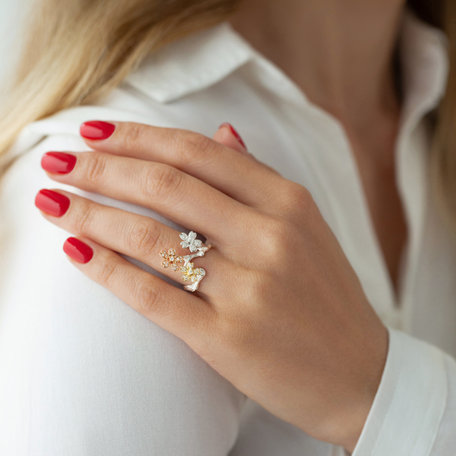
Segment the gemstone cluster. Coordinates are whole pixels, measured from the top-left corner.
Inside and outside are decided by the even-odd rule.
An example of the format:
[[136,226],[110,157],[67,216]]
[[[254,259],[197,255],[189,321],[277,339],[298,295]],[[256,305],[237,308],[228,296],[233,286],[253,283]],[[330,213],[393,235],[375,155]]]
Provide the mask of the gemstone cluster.
[[197,252],[190,255],[177,255],[176,250],[172,248],[162,250],[159,254],[163,259],[162,264],[163,268],[169,268],[173,270],[182,272],[182,279],[186,282],[191,282],[191,284],[185,285],[184,288],[190,291],[194,291],[198,289],[199,283],[206,274],[206,271],[202,268],[196,268],[191,260],[196,257],[204,256],[205,252],[212,247],[209,243],[206,247],[200,239],[196,239],[196,233],[191,231],[187,234],[181,232],[179,236],[181,240],[180,245],[184,248],[188,248],[192,252]]

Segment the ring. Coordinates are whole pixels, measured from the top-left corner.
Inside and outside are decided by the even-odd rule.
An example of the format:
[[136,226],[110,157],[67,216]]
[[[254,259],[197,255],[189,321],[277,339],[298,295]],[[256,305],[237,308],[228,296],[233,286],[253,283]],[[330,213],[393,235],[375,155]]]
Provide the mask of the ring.
[[191,281],[191,284],[184,285],[184,288],[189,291],[193,292],[197,290],[201,281],[206,274],[205,268],[195,268],[193,262],[190,261],[196,257],[201,257],[212,247],[210,243],[205,244],[200,240],[196,238],[197,234],[193,231],[190,231],[187,235],[185,232],[178,234],[181,240],[180,245],[184,248],[188,248],[192,252],[196,252],[189,255],[176,255],[176,250],[173,248],[164,249],[158,254],[163,258],[162,265],[164,269],[169,267],[173,270],[182,272],[182,279],[185,281]]

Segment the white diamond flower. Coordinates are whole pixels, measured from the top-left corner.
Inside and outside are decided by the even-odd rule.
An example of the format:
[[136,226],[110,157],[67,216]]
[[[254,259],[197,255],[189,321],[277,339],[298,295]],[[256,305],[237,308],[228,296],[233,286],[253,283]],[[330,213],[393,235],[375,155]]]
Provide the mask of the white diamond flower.
[[191,230],[188,234],[188,235],[184,233],[180,233],[179,237],[183,240],[180,244],[183,248],[189,248],[190,252],[194,252],[198,250],[202,245],[202,241],[198,239],[196,239],[196,233],[192,231]]

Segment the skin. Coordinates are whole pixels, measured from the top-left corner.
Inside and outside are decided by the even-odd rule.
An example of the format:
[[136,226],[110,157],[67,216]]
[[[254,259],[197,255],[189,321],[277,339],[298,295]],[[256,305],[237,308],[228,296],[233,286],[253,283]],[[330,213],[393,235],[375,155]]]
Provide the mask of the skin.
[[405,4],[405,0],[295,0],[244,0],[230,23],[256,48],[285,72],[304,92],[308,98],[338,120],[344,129],[358,167],[370,214],[391,280],[397,295],[399,286],[398,279],[400,257],[407,237],[406,222],[396,183],[394,158],[400,111],[400,99],[393,75],[393,54],[400,25],[400,18]]
[[[208,271],[197,293],[192,294],[173,286],[125,261],[117,252],[134,257],[176,280],[176,284],[185,284],[175,272],[161,268],[160,250],[178,245],[178,232],[152,219],[106,207],[57,188],[71,200],[69,211],[59,218],[42,213],[46,219],[77,236],[93,248],[94,256],[86,265],[69,260],[86,275],[101,284],[145,316],[185,341],[193,350],[236,387],[278,417],[297,426],[314,437],[341,446],[353,452],[381,379],[388,347],[388,332],[368,302],[356,275],[306,188],[290,181],[249,155],[225,126],[211,139],[192,132],[115,121],[116,129],[110,139],[85,142],[96,152],[77,153],[76,167],[68,175],[47,174],[56,181],[147,207],[205,236],[214,248],[194,262]],[[394,174],[394,155],[401,102],[393,78],[393,53],[404,0],[282,0],[245,0],[232,20],[233,26],[280,68],[305,92],[307,97],[341,122],[352,147],[375,229],[392,281],[397,288],[398,263],[406,236],[406,226]],[[194,206],[195,193],[205,204]],[[189,252],[177,246],[180,255]]]
[[[70,192],[54,189],[70,198],[69,210],[60,218],[42,213],[49,221],[78,236],[94,250],[93,258],[84,265],[71,260],[84,274],[107,288],[140,313],[180,338],[210,365],[241,391],[280,418],[291,423],[317,438],[353,451],[377,390],[386,359],[388,340],[387,330],[370,306],[354,271],[307,189],[285,178],[237,146],[233,148],[224,144],[227,131],[218,131],[214,140],[190,131],[115,121],[116,131],[106,140],[85,142],[96,151],[73,153],[77,158],[75,168],[67,175],[47,174],[56,181],[153,209],[179,224],[204,235],[214,248],[194,262],[208,272],[196,294],[190,293],[142,270],[121,257],[118,252],[134,257],[185,285],[177,272],[161,268],[160,251],[175,245],[178,255],[189,253],[179,246],[179,232],[151,218],[100,205]],[[202,203],[194,206],[195,198]]]

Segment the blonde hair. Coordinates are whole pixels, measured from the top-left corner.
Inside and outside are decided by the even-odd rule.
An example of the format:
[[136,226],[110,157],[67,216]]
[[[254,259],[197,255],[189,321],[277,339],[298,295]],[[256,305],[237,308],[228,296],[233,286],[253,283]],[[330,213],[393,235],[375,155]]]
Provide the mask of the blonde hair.
[[26,35],[16,70],[12,77],[13,83],[0,111],[0,155],[5,153],[13,143],[21,129],[28,123],[47,117],[61,110],[80,105],[94,104],[114,88],[131,72],[135,70],[146,56],[168,43],[194,31],[216,24],[228,16],[234,9],[237,0],[113,0],[33,0],[30,4],[25,27]]
[[[13,143],[21,129],[27,124],[73,106],[96,103],[113,89],[131,72],[137,68],[146,56],[168,43],[194,31],[213,25],[227,18],[237,6],[238,0],[118,0],[114,1],[96,0],[35,0],[31,6],[28,23],[25,28],[27,34],[14,78],[14,82],[1,110],[0,119],[0,154],[5,153]],[[456,3],[452,0],[409,0],[410,6],[426,21],[444,29],[449,38],[450,76],[446,93],[440,106],[433,114],[434,138],[431,154],[431,166],[432,186],[437,196],[438,204],[448,223],[456,233],[456,130],[453,125],[456,120]]]

